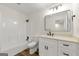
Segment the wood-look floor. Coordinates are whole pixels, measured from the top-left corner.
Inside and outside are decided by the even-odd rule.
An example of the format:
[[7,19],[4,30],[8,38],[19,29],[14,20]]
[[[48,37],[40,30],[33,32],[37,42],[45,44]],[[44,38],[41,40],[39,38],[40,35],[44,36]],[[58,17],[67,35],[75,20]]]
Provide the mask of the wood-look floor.
[[30,54],[29,52],[29,49],[25,49],[25,50],[15,55],[16,56],[39,56],[39,54],[37,50],[34,54]]

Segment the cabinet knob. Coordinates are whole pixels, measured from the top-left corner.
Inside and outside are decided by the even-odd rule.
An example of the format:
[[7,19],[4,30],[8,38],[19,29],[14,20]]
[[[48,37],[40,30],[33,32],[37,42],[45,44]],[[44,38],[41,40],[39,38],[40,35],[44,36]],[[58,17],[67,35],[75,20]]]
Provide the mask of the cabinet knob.
[[68,56],[70,55],[68,54],[63,52],[63,55]]
[[67,44],[63,44],[63,46],[70,46]]
[[47,50],[48,50],[48,46],[43,47]]

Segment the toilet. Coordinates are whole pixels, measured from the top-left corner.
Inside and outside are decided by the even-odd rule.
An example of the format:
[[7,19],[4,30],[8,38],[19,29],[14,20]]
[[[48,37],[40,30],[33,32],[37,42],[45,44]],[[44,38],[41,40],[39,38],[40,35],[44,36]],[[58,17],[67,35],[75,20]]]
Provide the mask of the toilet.
[[36,45],[37,47],[38,42],[32,41],[28,43],[27,46],[27,47],[31,49],[35,47]]
[[38,42],[34,41],[32,41],[28,43],[27,46],[30,50],[30,52],[28,53],[32,54],[36,52],[38,47]]
[[30,36],[29,38],[29,36],[27,37],[28,41],[27,39],[28,42],[27,46],[30,50],[30,54],[32,54],[37,51],[38,47],[38,41],[39,43],[38,38]]

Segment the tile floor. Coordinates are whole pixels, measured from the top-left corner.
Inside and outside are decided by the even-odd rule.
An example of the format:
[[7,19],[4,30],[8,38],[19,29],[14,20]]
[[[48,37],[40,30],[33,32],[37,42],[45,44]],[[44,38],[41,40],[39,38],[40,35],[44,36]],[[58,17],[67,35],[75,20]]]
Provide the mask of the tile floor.
[[26,49],[21,52],[15,55],[16,56],[39,56],[39,54],[37,50],[34,54],[29,54],[29,49]]

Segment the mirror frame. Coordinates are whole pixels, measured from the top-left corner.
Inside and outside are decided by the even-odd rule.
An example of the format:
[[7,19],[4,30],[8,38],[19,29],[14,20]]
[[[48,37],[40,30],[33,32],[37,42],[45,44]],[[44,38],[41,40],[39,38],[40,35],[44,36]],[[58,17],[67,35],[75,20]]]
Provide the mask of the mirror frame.
[[[71,33],[73,32],[73,20],[72,22],[73,18],[71,21],[72,21],[71,27],[71,31],[70,32],[66,31],[66,32],[65,31],[59,32],[53,31],[51,30],[46,28],[46,16],[47,16],[49,15],[45,15],[44,18],[44,30],[46,31],[50,31],[56,33]],[[70,10],[64,10],[66,11],[57,12],[59,13],[67,11],[71,11],[72,13],[70,14],[72,14],[74,13]],[[53,14],[48,14],[51,15]],[[57,14],[56,12],[55,14]],[[68,18],[68,17],[67,16],[67,18]]]

